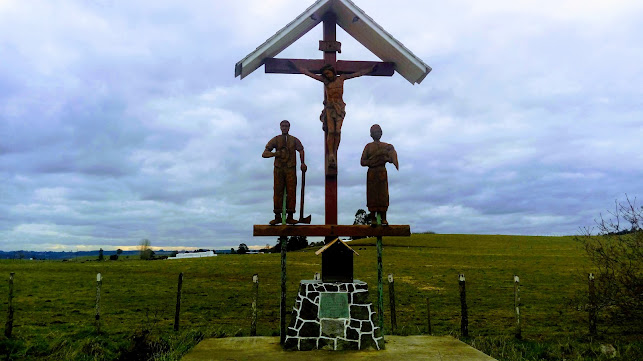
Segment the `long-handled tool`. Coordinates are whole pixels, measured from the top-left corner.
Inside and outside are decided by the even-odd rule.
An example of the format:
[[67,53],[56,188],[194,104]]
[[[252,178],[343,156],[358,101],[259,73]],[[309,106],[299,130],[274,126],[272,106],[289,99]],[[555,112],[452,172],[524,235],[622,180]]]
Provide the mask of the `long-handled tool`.
[[309,224],[311,223],[311,214],[306,217],[303,216],[304,212],[304,204],[305,184],[305,171],[302,170],[302,181],[301,192],[300,213],[300,217],[298,221],[298,223]]

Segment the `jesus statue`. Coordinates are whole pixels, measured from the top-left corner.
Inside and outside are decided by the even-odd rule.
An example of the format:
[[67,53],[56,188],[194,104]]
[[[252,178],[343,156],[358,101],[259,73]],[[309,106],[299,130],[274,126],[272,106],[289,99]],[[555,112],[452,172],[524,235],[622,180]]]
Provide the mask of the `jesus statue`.
[[323,124],[322,128],[327,134],[326,141],[329,154],[328,157],[328,169],[337,169],[337,151],[339,146],[341,135],[341,128],[346,114],[345,109],[346,105],[343,100],[344,85],[344,81],[350,79],[362,76],[372,72],[376,69],[377,65],[362,70],[354,73],[338,75],[335,69],[332,65],[328,64],[321,68],[321,75],[317,75],[306,69],[290,62],[290,66],[296,69],[300,72],[314,79],[324,83],[324,108],[319,118]]

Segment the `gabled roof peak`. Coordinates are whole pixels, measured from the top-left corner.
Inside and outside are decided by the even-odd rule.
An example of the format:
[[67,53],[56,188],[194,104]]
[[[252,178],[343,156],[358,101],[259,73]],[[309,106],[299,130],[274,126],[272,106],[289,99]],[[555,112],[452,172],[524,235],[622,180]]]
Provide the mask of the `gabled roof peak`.
[[359,254],[347,244],[343,241],[338,238],[336,238],[336,239],[332,241],[325,245],[317,251],[314,253],[317,255],[321,254],[332,246],[336,243],[340,243],[347,248],[357,255],[359,256]]

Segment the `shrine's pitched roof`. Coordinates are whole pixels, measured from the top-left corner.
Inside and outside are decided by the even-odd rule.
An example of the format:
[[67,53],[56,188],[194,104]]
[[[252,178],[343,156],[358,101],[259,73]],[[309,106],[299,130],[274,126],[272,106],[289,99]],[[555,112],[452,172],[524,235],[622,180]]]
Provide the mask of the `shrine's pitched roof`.
[[262,65],[265,59],[274,57],[320,23],[324,14],[329,11],[336,13],[338,25],[383,61],[395,63],[395,70],[412,84],[421,82],[432,69],[374,21],[350,0],[318,0],[301,14],[256,49],[235,65],[235,76],[246,77]]
[[359,254],[347,244],[338,238],[336,238],[336,239],[330,242],[321,248],[317,251],[314,253],[317,255],[321,254],[332,246],[336,243],[340,243],[344,246],[350,250],[355,254],[359,256]]

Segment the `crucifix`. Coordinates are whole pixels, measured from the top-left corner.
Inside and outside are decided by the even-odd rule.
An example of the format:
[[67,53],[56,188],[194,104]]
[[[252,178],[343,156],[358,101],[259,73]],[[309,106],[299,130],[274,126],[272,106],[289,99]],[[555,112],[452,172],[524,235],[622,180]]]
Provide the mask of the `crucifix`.
[[[324,109],[320,118],[323,124],[325,151],[325,225],[338,225],[337,212],[337,176],[338,170],[337,155],[341,134],[341,126],[344,119],[343,81],[363,75],[378,76],[393,76],[395,64],[391,62],[353,61],[337,61],[337,52],[341,53],[341,43],[336,40],[337,15],[330,10],[322,16],[323,28],[323,39],[319,43],[319,50],[324,52],[323,60],[299,59],[285,59],[269,58],[265,59],[265,73],[304,74],[324,83]],[[333,237],[326,237],[326,243],[332,241]]]
[[[380,333],[383,328],[382,254],[382,236],[410,236],[410,225],[386,225],[377,218],[377,225],[338,225],[337,182],[338,167],[337,154],[344,117],[343,86],[344,81],[361,75],[378,76],[391,76],[396,72],[413,84],[420,84],[432,69],[376,23],[350,0],[317,0],[309,8],[235,65],[235,75],[244,78],[265,64],[265,73],[304,74],[324,83],[324,107],[320,119],[323,123],[325,154],[325,222],[321,225],[253,225],[253,236],[279,236],[281,247],[281,287],[280,316],[281,344],[289,344],[299,336],[286,334],[285,318],[286,312],[286,240],[288,236],[324,236],[327,244],[322,250],[328,250],[322,254],[322,282],[332,282],[335,275],[339,281],[352,281],[352,267],[346,267],[351,271],[324,275],[324,254],[331,267],[347,261],[338,259],[335,255],[343,252],[351,255],[350,247],[337,239],[341,236],[377,237],[378,291],[377,311]],[[319,50],[324,52],[323,59],[278,59],[274,57],[321,22],[323,22],[323,39],[319,43]],[[336,39],[337,24],[383,61],[379,62],[365,61],[337,61],[337,53],[341,51],[341,45]]]

